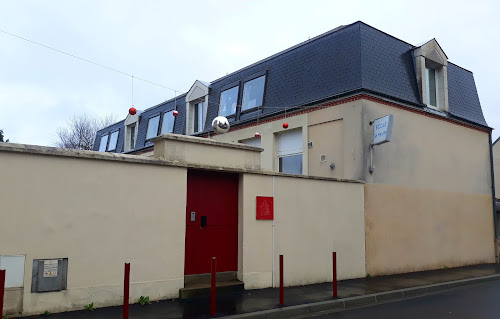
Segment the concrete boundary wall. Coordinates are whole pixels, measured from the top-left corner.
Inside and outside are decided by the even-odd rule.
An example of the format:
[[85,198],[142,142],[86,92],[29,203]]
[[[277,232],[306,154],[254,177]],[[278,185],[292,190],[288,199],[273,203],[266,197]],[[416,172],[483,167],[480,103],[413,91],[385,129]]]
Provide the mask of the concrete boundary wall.
[[[186,179],[187,169],[182,167],[168,167],[156,165],[140,165],[131,162],[94,160],[83,158],[20,153],[0,151],[0,219],[0,255],[26,255],[24,276],[23,315],[79,309],[92,302],[98,307],[121,304],[123,292],[123,266],[126,261],[132,263],[130,302],[136,302],[140,295],[148,295],[153,300],[177,297],[179,290],[184,284],[184,260]],[[48,259],[53,258],[68,258],[68,271],[67,290],[61,292],[31,293],[31,279],[33,259]],[[14,295],[19,294],[15,289],[6,293]]]
[[[184,287],[185,228],[187,173],[189,169],[201,169],[240,174],[239,213],[239,278],[243,280],[247,289],[269,287],[278,282],[278,254],[286,255],[285,282],[287,286],[317,283],[331,280],[331,251],[339,252],[339,280],[365,276],[364,239],[364,184],[358,181],[290,175],[256,170],[189,164],[135,156],[0,143],[0,255],[26,255],[23,286],[7,290],[6,305],[9,312],[27,315],[83,309],[85,305],[93,302],[96,307],[101,307],[121,304],[123,291],[123,266],[125,262],[131,262],[131,303],[135,303],[142,294],[156,300],[178,297],[180,288]],[[33,259],[68,258],[67,290],[47,293],[31,293]],[[273,221],[256,220],[256,196],[275,196],[275,230],[274,247],[272,237]]]
[[[265,288],[279,285],[279,255],[283,253],[285,262],[284,278],[286,287],[332,281],[332,251],[338,252],[338,279],[360,278],[365,276],[364,190],[362,183],[345,183],[317,180],[305,180],[289,177],[276,177],[245,174],[240,181],[240,193],[242,197],[240,201],[240,247],[244,248],[240,251],[239,276],[244,282],[246,289]],[[274,196],[275,221],[265,220],[256,220],[256,196]]]

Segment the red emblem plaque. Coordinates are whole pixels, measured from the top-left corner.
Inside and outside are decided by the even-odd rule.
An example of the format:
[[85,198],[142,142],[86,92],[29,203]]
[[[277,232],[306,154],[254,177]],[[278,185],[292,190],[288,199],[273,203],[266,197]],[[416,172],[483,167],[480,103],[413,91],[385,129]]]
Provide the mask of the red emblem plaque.
[[256,209],[256,219],[259,220],[274,220],[274,212],[273,197],[269,197],[257,196],[256,199],[257,204]]

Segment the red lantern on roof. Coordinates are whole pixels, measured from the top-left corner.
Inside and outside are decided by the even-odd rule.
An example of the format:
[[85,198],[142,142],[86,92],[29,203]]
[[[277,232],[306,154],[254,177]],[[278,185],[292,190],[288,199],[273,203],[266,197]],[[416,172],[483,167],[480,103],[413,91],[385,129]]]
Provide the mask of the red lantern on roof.
[[255,138],[259,138],[261,136],[259,132],[256,132],[255,134]]
[[287,124],[289,123],[284,122],[286,123],[282,123],[284,124],[282,125],[284,129],[287,129],[289,125]]
[[179,112],[176,110],[173,111],[173,116],[176,117],[179,115]]
[[137,112],[136,108],[132,107],[129,109],[129,114],[131,115],[135,115]]

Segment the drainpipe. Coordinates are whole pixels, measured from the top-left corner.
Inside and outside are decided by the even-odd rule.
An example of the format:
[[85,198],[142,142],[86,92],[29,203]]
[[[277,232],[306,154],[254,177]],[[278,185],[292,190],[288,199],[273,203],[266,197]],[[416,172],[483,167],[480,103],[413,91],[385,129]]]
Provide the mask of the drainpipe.
[[489,132],[490,158],[491,179],[492,198],[493,206],[494,226],[495,239],[499,238],[498,237],[496,208],[495,191],[494,168],[493,159],[492,139],[491,132],[491,131]]
[[[274,289],[275,285],[275,218],[277,217],[274,217],[272,223],[272,286]],[[274,206],[275,200],[275,176],[273,176],[273,204]],[[273,207],[273,211],[275,212],[274,207]]]

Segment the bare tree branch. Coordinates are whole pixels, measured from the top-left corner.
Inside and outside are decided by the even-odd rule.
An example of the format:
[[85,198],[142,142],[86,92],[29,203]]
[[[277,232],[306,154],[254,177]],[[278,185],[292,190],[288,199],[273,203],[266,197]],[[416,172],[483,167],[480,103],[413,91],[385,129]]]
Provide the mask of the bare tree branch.
[[4,142],[8,143],[9,141],[9,139],[4,140],[4,133],[3,129],[0,129],[0,142]]
[[67,121],[67,125],[64,127],[59,127],[57,130],[58,141],[54,143],[56,147],[86,150],[92,150],[97,131],[101,129],[117,122],[116,116],[112,114],[101,117],[95,117],[84,114],[76,115]]

